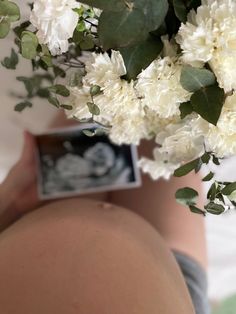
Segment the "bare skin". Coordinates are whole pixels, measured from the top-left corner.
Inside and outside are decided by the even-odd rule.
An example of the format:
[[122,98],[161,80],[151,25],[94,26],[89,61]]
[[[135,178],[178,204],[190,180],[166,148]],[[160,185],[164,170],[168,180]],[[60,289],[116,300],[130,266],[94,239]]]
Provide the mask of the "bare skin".
[[[81,198],[43,204],[39,201],[35,192],[34,143],[33,137],[26,133],[24,150],[21,159],[9,174],[6,180],[0,187],[0,228],[3,230],[16,220],[18,220],[0,235],[0,296],[1,312],[11,314],[42,314],[75,314],[104,314],[117,313],[138,314],[155,313],[168,314],[173,313],[190,314],[195,313],[183,278],[170,250],[174,248],[191,256],[206,267],[206,254],[203,218],[189,213],[187,209],[177,205],[172,194],[179,185],[199,186],[200,179],[193,176],[182,182],[171,179],[168,183],[164,182],[154,183],[145,176],[142,188],[136,190],[92,195],[93,201]],[[149,154],[151,149],[145,145],[142,153]]]
[[27,313],[36,314],[72,314],[76,313],[87,314],[93,313],[100,314],[118,313],[123,314],[152,314],[161,313],[166,314],[175,313],[176,308],[182,314],[193,314],[194,312],[184,281],[173,257],[165,244],[154,228],[137,215],[129,211],[116,206],[100,202],[81,199],[56,202],[39,209],[23,218],[4,232],[0,238],[0,296],[1,312],[11,314],[23,314]]

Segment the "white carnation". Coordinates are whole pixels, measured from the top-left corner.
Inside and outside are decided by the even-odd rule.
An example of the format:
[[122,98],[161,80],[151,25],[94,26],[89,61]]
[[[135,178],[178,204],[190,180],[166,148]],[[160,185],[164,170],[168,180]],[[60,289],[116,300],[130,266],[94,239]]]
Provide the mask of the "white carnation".
[[117,51],[112,51],[111,58],[107,53],[99,54],[93,53],[92,58],[86,62],[86,70],[87,74],[84,81],[86,83],[84,84],[99,85],[102,89],[106,83],[107,84],[118,79],[122,76],[126,74],[126,70],[124,62],[121,54]]
[[91,86],[98,85],[101,87],[101,94],[94,96],[93,100],[100,110],[100,114],[93,117],[96,122],[100,122],[110,127],[110,137],[112,141],[118,144],[139,144],[140,140],[148,137],[148,132],[146,123],[144,118],[145,114],[141,101],[137,96],[133,80],[129,82],[119,78],[127,72],[121,54],[113,50],[110,58],[107,53],[101,54],[93,54],[91,59],[86,61],[86,74],[83,79],[83,88],[79,87],[71,88],[71,102],[73,106],[73,110],[69,113],[70,117],[74,117],[78,119],[91,118],[92,116],[88,108],[87,103],[92,101],[90,90]]
[[183,51],[183,60],[188,63],[201,62],[209,62],[209,63],[216,75],[219,85],[227,92],[236,88],[236,76],[235,72],[236,56],[236,4],[235,0],[206,0],[197,10],[196,14],[193,10],[188,18],[188,23],[182,25],[177,36],[177,42],[180,44]]
[[232,95],[227,97],[217,124],[217,126],[211,126],[209,132],[206,137],[207,149],[214,152],[218,157],[228,157],[236,154],[236,92]]
[[204,135],[208,130],[208,124],[203,119],[195,115],[188,118],[186,118],[178,123],[168,125],[161,133],[157,134],[156,141],[161,147],[159,152],[168,154],[170,161],[174,163],[180,163],[188,161],[196,158],[203,154],[204,150]]
[[136,114],[138,115],[130,115],[129,117],[121,116],[116,116],[113,120],[111,129],[109,133],[110,139],[115,143],[119,145],[124,144],[130,144],[139,145],[141,139],[149,137],[148,136],[146,126],[144,122],[144,117],[141,115]]
[[179,122],[181,120],[180,116],[175,116],[171,118],[162,118],[154,111],[147,107],[145,109],[144,107],[145,113],[145,118],[144,116],[146,126],[147,134],[149,134],[150,139],[151,138],[155,136],[163,130],[166,126],[170,124]]
[[70,96],[68,104],[72,105],[73,109],[71,110],[67,110],[66,113],[69,119],[70,118],[75,118],[79,120],[85,119],[89,119],[91,118],[91,114],[89,111],[87,104],[89,102],[91,102],[90,88],[82,87],[69,87],[70,92]]
[[160,37],[162,38],[161,39],[163,44],[162,56],[164,57],[169,56],[167,57],[175,58],[177,56],[178,46],[176,43],[175,39],[173,37],[170,41],[168,35],[164,35]]
[[152,178],[153,180],[157,180],[161,178],[168,180],[174,172],[180,165],[181,164],[175,164],[170,162],[167,154],[163,153],[160,152],[158,148],[154,148],[153,155],[154,159],[153,160],[146,158],[142,158],[139,162],[139,166],[142,170],[145,173],[149,174]]
[[181,66],[178,62],[174,62],[172,58],[166,57],[162,59],[160,58],[152,62],[150,66],[141,73],[138,77],[138,81],[136,87],[138,93],[142,99],[142,104],[155,112],[162,118],[170,118],[176,115],[180,115],[179,107],[180,103],[185,102],[189,100],[191,95],[189,92],[182,88],[181,84],[180,84]]
[[66,52],[68,49],[68,39],[71,38],[76,27],[79,19],[79,17],[77,13],[72,10],[81,6],[77,1],[73,0],[35,0],[33,9],[31,15],[30,20],[33,25],[38,29],[37,35],[39,39],[40,43],[48,45],[49,49],[53,55],[57,55]]

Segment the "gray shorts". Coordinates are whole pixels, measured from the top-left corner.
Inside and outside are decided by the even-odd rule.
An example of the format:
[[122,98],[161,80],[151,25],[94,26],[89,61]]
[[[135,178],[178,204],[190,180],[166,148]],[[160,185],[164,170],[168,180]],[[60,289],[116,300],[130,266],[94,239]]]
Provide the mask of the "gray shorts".
[[206,273],[202,267],[195,261],[190,257],[179,252],[173,251],[173,253],[179,265],[190,293],[192,299],[196,314],[210,314],[210,309],[209,302],[207,296],[207,277]]

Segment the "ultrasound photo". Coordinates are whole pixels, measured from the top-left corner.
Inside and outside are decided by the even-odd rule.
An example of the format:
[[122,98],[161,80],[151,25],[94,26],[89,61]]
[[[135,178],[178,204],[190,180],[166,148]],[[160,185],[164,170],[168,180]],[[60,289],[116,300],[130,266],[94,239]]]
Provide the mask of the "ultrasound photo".
[[[141,185],[140,173],[137,167],[137,152],[136,147],[127,145],[119,146],[113,144],[105,134],[98,134],[91,137],[84,134],[83,129],[80,127],[58,129],[46,134],[36,136],[36,140],[38,149],[38,162],[39,166],[38,177],[38,185],[39,197],[42,199],[61,198],[90,193],[120,189],[124,189],[137,187]],[[86,130],[94,131],[96,128],[93,126],[86,126]]]

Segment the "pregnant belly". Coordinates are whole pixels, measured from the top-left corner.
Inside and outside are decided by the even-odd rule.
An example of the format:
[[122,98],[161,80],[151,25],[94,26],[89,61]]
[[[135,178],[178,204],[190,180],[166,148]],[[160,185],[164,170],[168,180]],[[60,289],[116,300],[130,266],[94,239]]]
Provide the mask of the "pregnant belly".
[[116,313],[123,314],[132,313],[139,314],[174,313],[177,307],[179,313],[188,314],[194,313],[182,276],[170,252],[157,232],[146,222],[131,211],[102,202],[83,199],[73,199],[56,202],[41,208],[23,218],[3,233],[0,237],[0,297],[1,313],[16,314],[75,314],[107,314]]

